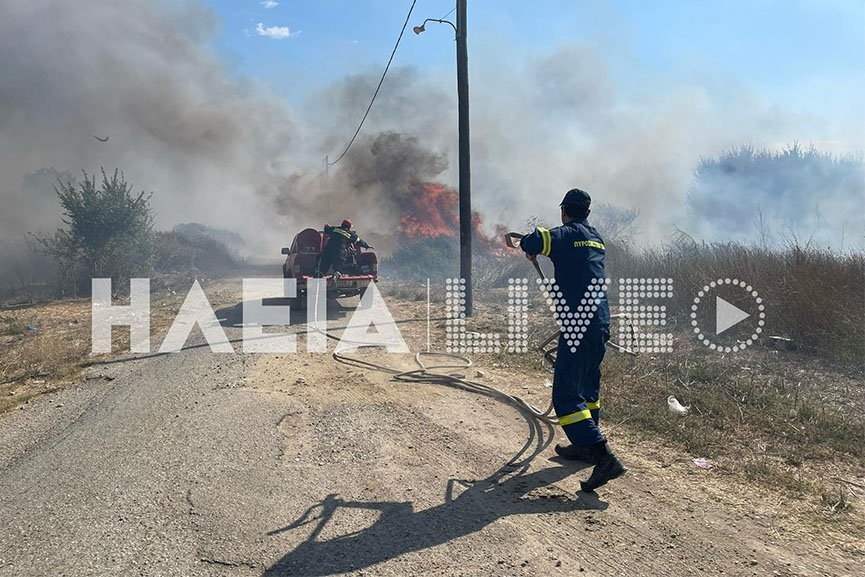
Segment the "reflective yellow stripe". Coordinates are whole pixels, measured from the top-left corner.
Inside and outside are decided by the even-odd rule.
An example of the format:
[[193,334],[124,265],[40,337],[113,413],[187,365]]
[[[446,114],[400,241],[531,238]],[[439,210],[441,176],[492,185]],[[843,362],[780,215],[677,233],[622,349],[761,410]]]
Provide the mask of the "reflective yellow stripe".
[[589,410],[583,410],[563,416],[558,418],[559,425],[564,426],[576,423],[588,419],[592,419],[591,414]]
[[592,402],[587,402],[586,405],[589,410],[596,410],[600,409],[600,400]]
[[545,256],[549,256],[551,251],[551,235],[549,230],[545,228],[539,227],[537,229],[541,236],[542,240],[542,247],[541,254]]
[[574,241],[573,246],[576,247],[589,247],[596,248],[601,250],[605,250],[605,246],[601,243],[596,241],[586,240],[584,241]]
[[351,234],[348,232],[340,228],[335,227],[335,228],[331,229],[338,234],[342,235],[346,238],[351,238]]

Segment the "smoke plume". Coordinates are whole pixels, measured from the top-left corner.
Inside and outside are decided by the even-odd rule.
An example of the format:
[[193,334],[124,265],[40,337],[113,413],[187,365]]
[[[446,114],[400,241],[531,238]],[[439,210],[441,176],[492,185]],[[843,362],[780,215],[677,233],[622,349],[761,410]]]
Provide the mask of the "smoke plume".
[[[158,227],[193,221],[240,232],[263,254],[275,254],[297,229],[351,217],[363,235],[386,248],[407,216],[417,222],[427,217],[411,198],[426,183],[456,184],[456,105],[453,71],[431,72],[396,66],[390,71],[360,137],[340,162],[323,173],[321,159],[327,153],[332,161],[341,153],[375,87],[378,71],[353,73],[324,88],[307,104],[293,108],[258,83],[226,68],[212,48],[218,18],[196,0],[93,0],[83,4],[58,0],[6,0],[0,4],[0,203],[0,238],[57,226],[59,216],[48,184],[54,176],[119,167],[136,186],[152,192]],[[714,221],[715,211],[692,212],[686,201],[700,159],[749,142],[758,148],[825,136],[824,119],[794,113],[764,102],[747,89],[726,81],[695,83],[643,79],[639,91],[621,85],[620,60],[589,45],[570,42],[546,54],[507,53],[507,42],[472,45],[471,86],[473,202],[490,231],[498,222],[518,231],[532,215],[555,223],[562,193],[575,185],[590,191],[597,202],[638,210],[643,243],[664,241],[676,226],[713,240],[731,239],[728,220],[753,218],[753,206],[769,205],[773,189],[735,190],[736,195],[765,197],[765,202],[729,203],[722,219]],[[821,205],[821,218],[830,235],[845,221],[848,238],[862,238],[863,218],[851,216],[848,200]],[[848,132],[833,135],[861,144],[862,123],[850,122]],[[808,215],[814,198],[788,198],[803,207],[788,213]],[[865,192],[855,186],[845,199],[861,199]]]
[[217,23],[213,14],[197,2],[92,0],[84,4],[57,0],[5,0],[0,6],[0,60],[3,68],[0,89],[0,189],[0,237],[57,226],[57,209],[47,205],[54,194],[49,179],[40,179],[37,187],[24,181],[51,167],[80,176],[80,170],[120,167],[137,187],[156,192],[152,201],[161,225],[193,220],[231,228],[253,230],[257,214],[264,211],[253,192],[268,185],[271,171],[292,153],[298,131],[285,104],[251,81],[234,76],[224,69],[209,47]]

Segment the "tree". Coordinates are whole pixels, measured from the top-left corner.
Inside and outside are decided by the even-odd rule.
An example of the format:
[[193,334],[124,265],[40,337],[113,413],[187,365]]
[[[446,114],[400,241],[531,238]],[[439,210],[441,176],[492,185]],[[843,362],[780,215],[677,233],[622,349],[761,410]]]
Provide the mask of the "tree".
[[149,271],[153,240],[153,213],[148,201],[153,194],[135,193],[123,174],[116,169],[110,179],[101,168],[101,183],[97,184],[96,175],[88,175],[85,171],[83,181],[77,184],[60,180],[55,187],[63,212],[63,226],[54,235],[38,238],[48,253],[56,257],[63,273],[71,280],[76,294],[89,292],[91,278],[112,278],[114,287],[125,287],[131,277]]
[[716,157],[702,159],[697,167],[687,200],[692,215],[691,233],[709,240],[744,240],[753,235],[756,225],[758,239],[762,244],[771,245],[773,236],[783,240],[778,231],[786,231],[786,236],[796,237],[802,234],[820,242],[821,246],[837,245],[848,231],[858,236],[865,228],[862,218],[862,204],[865,199],[865,164],[861,155],[838,156],[794,143],[778,151],[756,149],[751,146],[736,147]]

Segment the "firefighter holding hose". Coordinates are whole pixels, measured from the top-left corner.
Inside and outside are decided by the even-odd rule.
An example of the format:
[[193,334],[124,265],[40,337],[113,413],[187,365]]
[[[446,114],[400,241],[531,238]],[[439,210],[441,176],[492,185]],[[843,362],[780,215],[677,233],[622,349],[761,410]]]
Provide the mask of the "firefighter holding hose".
[[589,304],[583,302],[593,283],[603,284],[605,252],[603,240],[595,229],[587,221],[591,199],[588,192],[575,188],[568,191],[560,205],[562,226],[550,229],[539,227],[521,239],[519,246],[531,261],[540,254],[549,257],[554,265],[556,283],[570,311],[584,310],[577,307],[588,304],[584,309],[595,309],[579,342],[569,344],[564,334],[560,335],[554,371],[553,404],[558,420],[571,444],[566,446],[557,445],[555,449],[560,456],[593,464],[594,468],[588,480],[580,482],[583,491],[591,491],[624,474],[626,469],[613,452],[599,427],[601,363],[609,336],[610,314],[607,297],[603,292]]

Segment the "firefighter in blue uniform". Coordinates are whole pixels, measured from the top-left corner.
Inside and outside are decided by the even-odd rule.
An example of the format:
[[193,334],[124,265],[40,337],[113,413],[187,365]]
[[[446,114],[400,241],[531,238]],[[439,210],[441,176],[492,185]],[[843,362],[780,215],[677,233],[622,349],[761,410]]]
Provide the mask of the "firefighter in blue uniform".
[[351,229],[352,221],[348,219],[344,219],[339,227],[335,227],[325,224],[324,231],[328,241],[321,254],[316,276],[320,277],[329,273],[332,267],[336,273],[342,273],[347,263],[348,253],[352,244],[356,243],[360,247],[368,249],[374,248],[358,237],[357,233]]
[[[624,474],[626,469],[611,450],[598,425],[600,406],[600,369],[609,335],[610,312],[606,294],[602,292],[600,297],[592,299],[595,310],[581,339],[576,345],[568,344],[565,334],[560,336],[554,370],[553,405],[560,424],[571,443],[567,446],[557,445],[555,450],[560,456],[593,464],[594,468],[588,480],[581,482],[583,491],[591,491]],[[521,239],[520,246],[530,260],[540,254],[549,257],[554,265],[556,283],[570,311],[578,311],[594,280],[603,285],[605,248],[602,238],[587,221],[591,199],[588,193],[578,188],[567,192],[560,206],[563,225],[549,230],[539,227]]]

